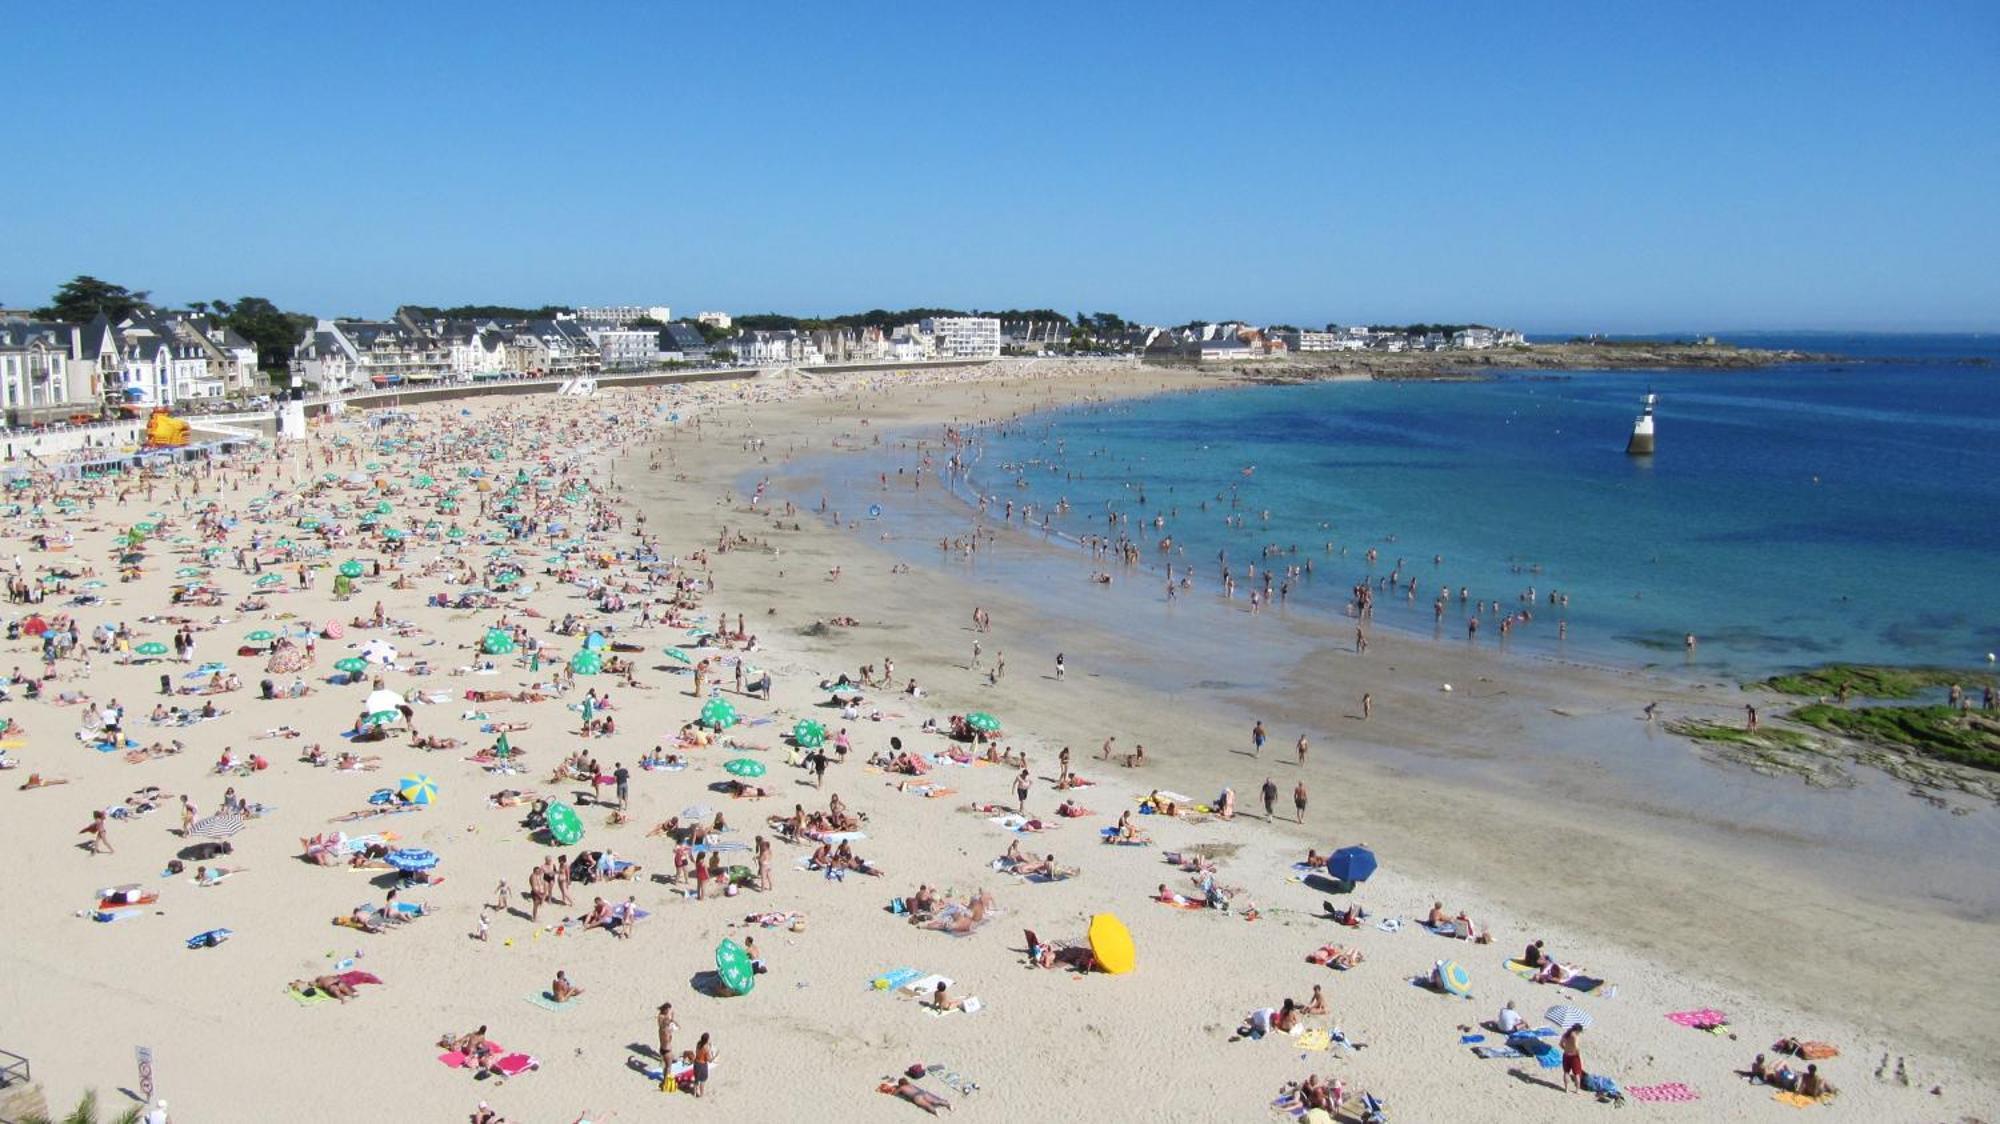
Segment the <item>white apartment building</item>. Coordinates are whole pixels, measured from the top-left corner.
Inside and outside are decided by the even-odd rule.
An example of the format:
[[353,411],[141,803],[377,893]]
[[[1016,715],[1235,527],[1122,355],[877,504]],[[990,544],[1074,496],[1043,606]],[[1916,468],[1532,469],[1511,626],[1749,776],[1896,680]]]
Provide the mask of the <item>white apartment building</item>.
[[672,320],[671,307],[663,306],[622,306],[580,307],[576,309],[574,315],[576,319],[587,321],[599,321],[621,326],[637,319],[652,319],[664,324]]
[[609,321],[579,321],[581,328],[598,349],[602,370],[644,370],[654,366],[660,361],[659,330],[651,328],[628,328]]
[[705,311],[697,314],[695,320],[700,323],[722,330],[729,330],[733,325],[733,318],[729,313],[718,311]]
[[1342,332],[1302,330],[1297,334],[1297,341],[1292,345],[1294,350],[1300,352],[1316,352],[1362,350],[1365,346],[1364,340]]
[[16,319],[0,320],[0,407],[4,407],[5,424],[16,425],[67,412],[60,409],[70,403],[69,364],[72,342],[72,331],[67,325]]
[[919,326],[919,331],[932,338],[935,354],[941,358],[994,358],[1000,356],[1001,344],[1000,321],[996,318],[972,317],[945,317],[922,320]]

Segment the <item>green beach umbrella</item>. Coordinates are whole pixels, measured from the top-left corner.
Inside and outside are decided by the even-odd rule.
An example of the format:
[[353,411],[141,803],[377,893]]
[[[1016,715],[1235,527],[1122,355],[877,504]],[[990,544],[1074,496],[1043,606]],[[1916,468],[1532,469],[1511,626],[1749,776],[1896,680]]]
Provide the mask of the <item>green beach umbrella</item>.
[[581,675],[595,675],[601,673],[603,662],[602,657],[594,650],[586,649],[575,654],[568,663],[572,672]]
[[966,722],[968,726],[976,731],[989,734],[999,731],[1001,727],[999,720],[988,712],[975,711],[966,716]]
[[150,522],[139,522],[134,525],[134,530],[144,534],[151,534],[157,530],[157,524]]
[[574,808],[564,802],[552,801],[546,806],[545,819],[549,833],[556,843],[566,846],[576,845],[583,838],[584,830],[582,821]]
[[719,977],[725,986],[737,995],[748,995],[754,987],[755,972],[750,956],[744,947],[733,940],[724,938],[716,948],[715,957]]
[[149,641],[137,645],[134,651],[138,654],[144,656],[159,656],[168,653],[168,647],[163,643],[156,641]]
[[720,730],[735,724],[741,719],[735,707],[726,699],[716,697],[708,700],[702,708],[699,720],[701,724]]
[[267,588],[274,585],[281,584],[284,580],[282,576],[276,573],[266,573],[257,579],[253,584],[259,588]]
[[366,661],[358,657],[348,657],[336,661],[332,666],[337,670],[349,674],[357,675],[366,671],[368,666]]
[[258,629],[246,634],[246,640],[255,643],[264,643],[276,639],[276,634],[269,629]]
[[201,575],[204,571],[198,567],[181,567],[175,571],[175,577],[192,577]]
[[461,527],[453,526],[446,532],[446,537],[453,540],[459,540],[464,538],[466,533]]
[[371,713],[366,716],[365,721],[372,725],[385,725],[395,722],[401,715],[396,711],[385,710]]
[[351,559],[340,564],[338,568],[338,573],[351,579],[360,577],[364,571],[363,565],[357,560]]
[[488,631],[482,641],[481,647],[486,654],[495,655],[513,654],[517,647],[516,642],[507,631],[495,628]]
[[664,650],[664,654],[668,657],[684,664],[692,664],[692,658],[688,653],[677,647],[671,647]]
[[816,749],[825,743],[827,732],[825,726],[818,721],[810,719],[802,719],[795,724],[792,734],[793,742],[801,748]]
[[379,515],[388,515],[393,513],[393,506],[386,501],[381,501],[376,504],[374,508],[374,512]]
[[738,758],[725,763],[724,767],[725,771],[734,776],[752,778],[761,777],[766,774],[767,769],[764,763],[751,758]]

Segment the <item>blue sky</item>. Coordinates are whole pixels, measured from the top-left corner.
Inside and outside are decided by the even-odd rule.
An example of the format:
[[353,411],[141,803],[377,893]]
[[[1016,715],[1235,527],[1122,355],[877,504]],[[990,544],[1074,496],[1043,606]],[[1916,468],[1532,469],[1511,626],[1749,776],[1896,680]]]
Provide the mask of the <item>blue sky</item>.
[[816,313],[921,305],[1111,310],[1156,323],[1225,316],[1304,323],[1469,318],[1541,331],[1784,328],[2000,330],[2000,5],[1989,3],[1358,4],[1324,2],[1274,5],[404,4],[116,5],[90,20],[14,13],[0,91],[14,127],[0,209],[0,306],[35,305],[68,276],[85,271],[174,301],[258,294],[318,315],[383,315],[400,303],[669,303],[676,307]]

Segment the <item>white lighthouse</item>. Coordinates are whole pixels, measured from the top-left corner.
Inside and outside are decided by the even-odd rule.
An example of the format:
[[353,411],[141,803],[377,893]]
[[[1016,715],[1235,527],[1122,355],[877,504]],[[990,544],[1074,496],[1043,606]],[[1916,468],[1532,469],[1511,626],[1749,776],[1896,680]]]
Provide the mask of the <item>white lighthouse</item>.
[[1651,456],[1655,450],[1655,407],[1657,403],[1657,395],[1650,391],[1644,396],[1642,412],[1635,421],[1626,451],[1629,456]]

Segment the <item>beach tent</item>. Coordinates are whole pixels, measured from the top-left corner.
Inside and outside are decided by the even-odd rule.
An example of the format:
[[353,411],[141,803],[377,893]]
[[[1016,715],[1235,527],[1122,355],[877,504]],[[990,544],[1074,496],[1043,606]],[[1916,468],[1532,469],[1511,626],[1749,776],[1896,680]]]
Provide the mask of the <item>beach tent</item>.
[[1105,913],[1092,916],[1087,932],[1087,939],[1097,965],[1108,974],[1124,974],[1132,971],[1136,964],[1136,949],[1129,931],[1122,921],[1112,914]]

